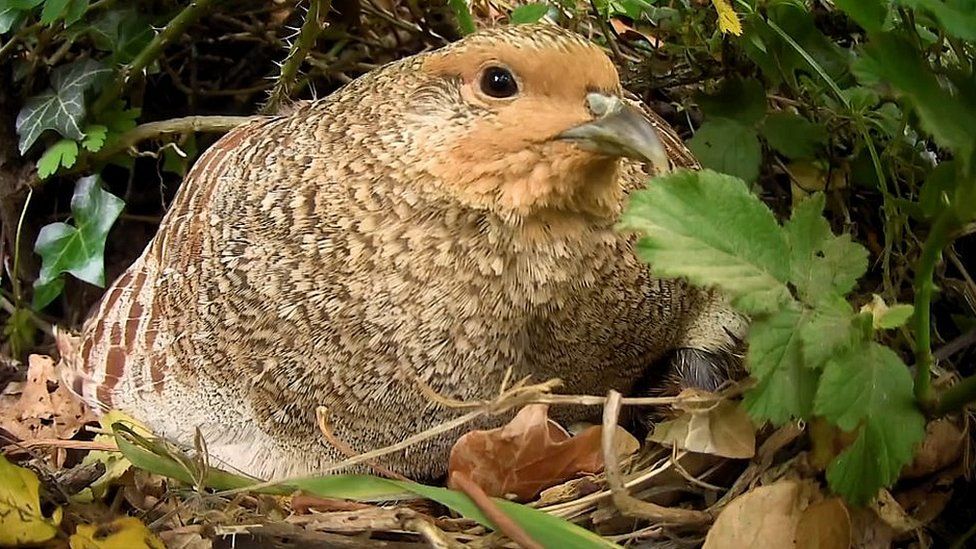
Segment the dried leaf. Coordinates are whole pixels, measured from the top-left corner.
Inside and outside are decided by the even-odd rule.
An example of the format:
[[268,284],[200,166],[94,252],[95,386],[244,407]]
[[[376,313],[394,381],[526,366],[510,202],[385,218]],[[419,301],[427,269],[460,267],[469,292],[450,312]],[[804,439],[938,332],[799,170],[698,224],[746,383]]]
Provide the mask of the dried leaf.
[[851,519],[846,506],[841,498],[834,497],[819,502],[809,506],[803,513],[797,525],[795,533],[795,548],[800,549],[847,549],[852,544]]
[[720,514],[707,535],[703,549],[717,549],[733,547],[751,547],[790,548],[795,546],[794,540],[798,525],[811,498],[818,495],[818,488],[810,481],[783,480],[770,485],[753,489],[732,501]]
[[955,462],[961,457],[965,440],[965,434],[948,419],[941,419],[928,424],[926,428],[926,436],[921,446],[916,452],[913,462],[904,468],[902,472],[902,478],[917,478],[926,476],[945,468]]
[[9,394],[0,397],[0,426],[22,441],[41,439],[71,439],[83,425],[96,419],[89,409],[61,385],[56,373],[54,363],[50,357],[39,355],[30,355],[27,379],[19,396]]
[[[750,458],[755,455],[755,428],[745,411],[733,401],[723,400],[716,403],[710,403],[707,407],[682,405],[684,413],[676,419],[657,424],[650,439],[663,445],[691,451],[733,458]],[[706,396],[708,392],[691,389],[685,389],[679,396],[687,397]]]
[[[601,426],[593,426],[572,437],[556,423],[547,418],[547,405],[527,405],[504,427],[490,430],[470,432],[459,438],[452,449],[449,464],[449,475],[456,472],[464,473],[491,496],[502,496],[513,494],[518,500],[529,500],[538,495],[542,490],[583,474],[591,474],[602,470],[604,464],[601,447]],[[625,431],[621,429],[617,438],[624,438]],[[633,443],[626,446],[634,447]]]
[[163,542],[146,527],[139,519],[132,517],[125,517],[103,525],[79,525],[75,533],[69,538],[69,545],[71,549],[165,549]]
[[50,519],[42,515],[39,497],[39,481],[35,473],[27,469],[12,464],[0,454],[0,546],[18,546],[43,542],[53,538],[57,532],[57,527],[61,520],[62,512],[61,508],[56,509]]

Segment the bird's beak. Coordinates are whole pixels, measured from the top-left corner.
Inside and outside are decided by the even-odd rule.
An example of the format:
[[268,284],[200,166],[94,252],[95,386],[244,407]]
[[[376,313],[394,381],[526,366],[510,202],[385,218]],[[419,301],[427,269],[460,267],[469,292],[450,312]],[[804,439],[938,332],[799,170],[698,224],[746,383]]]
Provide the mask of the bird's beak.
[[644,114],[637,108],[628,104],[618,97],[596,93],[589,93],[586,98],[590,111],[597,117],[592,121],[572,128],[560,134],[558,139],[574,141],[582,148],[613,156],[626,157],[648,162],[653,165],[657,174],[663,174],[669,172],[669,164],[667,154],[655,128]]

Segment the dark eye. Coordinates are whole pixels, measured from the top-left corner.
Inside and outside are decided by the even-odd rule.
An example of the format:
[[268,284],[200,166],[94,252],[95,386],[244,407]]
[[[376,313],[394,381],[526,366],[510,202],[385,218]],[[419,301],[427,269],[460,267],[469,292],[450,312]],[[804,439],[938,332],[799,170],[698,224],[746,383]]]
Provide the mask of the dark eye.
[[514,76],[509,70],[501,67],[488,67],[483,73],[481,81],[481,88],[484,93],[492,97],[499,98],[506,98],[514,96],[518,93],[518,85]]

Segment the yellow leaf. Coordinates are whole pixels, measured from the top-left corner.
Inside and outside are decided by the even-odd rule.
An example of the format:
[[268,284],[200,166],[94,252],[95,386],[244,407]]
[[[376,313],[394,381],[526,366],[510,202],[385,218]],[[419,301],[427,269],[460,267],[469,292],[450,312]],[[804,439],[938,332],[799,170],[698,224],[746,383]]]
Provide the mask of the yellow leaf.
[[742,33],[742,27],[740,22],[736,13],[727,0],[711,0],[718,14],[718,22],[720,30],[724,33],[730,33],[739,37]]
[[76,532],[69,539],[70,549],[165,549],[163,542],[146,527],[139,519],[132,517],[124,517],[107,524],[99,526],[91,525],[78,525]]
[[[103,498],[112,483],[124,475],[132,465],[126,457],[117,451],[92,450],[83,459],[81,464],[88,465],[100,462],[105,465],[105,473],[97,479],[85,489],[71,497],[71,501],[85,503]],[[142,424],[121,411],[111,410],[98,420],[103,429],[110,432],[114,423],[122,423],[133,429],[137,433],[146,437],[152,437],[152,433]],[[98,434],[93,441],[104,443],[115,443],[115,435],[108,434]]]
[[56,509],[50,518],[45,518],[41,513],[39,497],[39,489],[40,483],[37,477],[32,471],[15,465],[6,460],[4,456],[0,455],[0,546],[14,546],[44,542],[54,537],[57,532],[57,527],[61,520],[62,512],[60,508]]

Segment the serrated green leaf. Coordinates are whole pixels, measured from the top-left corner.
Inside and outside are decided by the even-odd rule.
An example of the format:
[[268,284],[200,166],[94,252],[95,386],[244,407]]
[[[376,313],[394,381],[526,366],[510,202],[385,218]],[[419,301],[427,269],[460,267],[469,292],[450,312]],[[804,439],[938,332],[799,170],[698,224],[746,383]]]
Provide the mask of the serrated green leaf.
[[112,72],[93,59],[85,59],[54,69],[51,75],[52,88],[40,95],[29,98],[18,114],[16,122],[16,130],[20,137],[19,144],[20,153],[24,154],[43,132],[49,129],[57,131],[65,138],[80,140],[85,136],[80,127],[86,113],[85,104],[85,93],[96,85],[101,77],[108,75]]
[[823,194],[817,193],[798,205],[791,219],[784,226],[790,248],[790,279],[803,301],[814,307],[819,300],[832,296],[842,296],[849,292],[867,269],[867,249],[851,240],[849,235],[833,236],[829,226],[820,214],[824,204]]
[[871,316],[873,330],[895,329],[903,325],[912,317],[914,309],[913,305],[903,304],[896,304],[889,306],[880,295],[874,294],[871,303],[863,305],[860,312]]
[[893,483],[904,466],[912,460],[915,445],[923,439],[925,434],[925,421],[915,402],[910,374],[907,367],[892,350],[876,343],[869,343],[854,351],[834,357],[828,362],[821,379],[815,402],[815,411],[845,431],[859,430],[858,439],[828,467],[827,476],[830,488],[854,504],[864,504],[876,495],[879,489]]
[[53,23],[61,17],[67,7],[69,0],[45,0],[41,15],[40,22],[45,25],[49,25]]
[[972,0],[899,0],[899,3],[918,9],[926,10],[936,18],[944,31],[958,38],[970,41],[976,41],[976,3]]
[[857,86],[840,91],[849,104],[852,111],[857,112],[863,112],[877,105],[880,101],[880,97],[877,92],[869,88],[861,86]]
[[814,158],[819,149],[827,143],[827,132],[824,126],[812,122],[796,114],[784,112],[780,112],[767,117],[762,126],[762,134],[771,147],[791,159]]
[[96,152],[103,147],[107,137],[108,129],[105,125],[91,125],[85,128],[85,137],[82,141],[81,144],[83,148],[90,152]]
[[78,180],[71,203],[71,208],[75,226],[64,223],[52,223],[42,228],[35,244],[35,250],[42,258],[42,268],[34,287],[47,285],[62,273],[67,272],[83,281],[102,287],[104,283],[104,247],[107,234],[124,207],[123,201],[102,189],[95,175]]
[[704,123],[687,143],[689,147],[704,167],[741,178],[748,182],[752,182],[758,177],[760,164],[762,157],[762,150],[756,131],[752,128],[732,120],[722,119],[714,119]]
[[37,165],[38,175],[42,180],[57,172],[60,167],[71,168],[75,163],[79,152],[77,142],[69,139],[62,139],[47,149],[39,159]]
[[463,35],[474,33],[477,29],[467,0],[448,0],[448,3],[454,13],[458,23],[459,32]]
[[786,308],[768,317],[753,322],[748,335],[749,346],[746,359],[747,366],[752,376],[757,379],[757,384],[746,393],[742,404],[751,417],[761,421],[767,420],[778,425],[795,418],[808,419],[811,415],[819,372],[804,365],[801,350],[800,331],[807,321],[808,313],[794,308]]
[[864,29],[870,32],[880,31],[884,23],[888,13],[888,2],[883,2],[880,0],[834,0],[834,4],[842,10]]
[[854,325],[854,312],[846,299],[839,297],[825,299],[818,302],[816,308],[811,311],[807,322],[800,326],[800,333],[804,362],[807,367],[819,369],[824,367],[826,363],[831,357],[849,350],[859,343],[861,333]]
[[766,94],[761,82],[754,79],[729,78],[723,81],[720,87],[715,94],[698,96],[697,100],[706,119],[722,118],[734,120],[745,126],[751,126],[759,122],[766,113]]
[[788,251],[785,236],[770,210],[756,197],[750,193],[745,183],[739,179],[709,170],[695,171],[682,170],[653,179],[647,189],[633,193],[622,217],[620,227],[644,233],[637,246],[638,253],[658,276],[670,278],[683,277],[698,285],[719,287],[728,292],[735,305],[747,313],[771,312],[792,300],[785,282],[789,277]]
[[516,8],[512,11],[509,20],[513,24],[522,24],[535,23],[545,16],[548,11],[548,6],[542,2],[537,2],[523,5]]
[[136,127],[137,125],[136,121],[141,114],[141,110],[137,108],[127,109],[120,100],[111,107],[98,114],[96,122],[107,127],[109,131],[109,136],[106,140],[111,140],[115,136],[120,135]]

